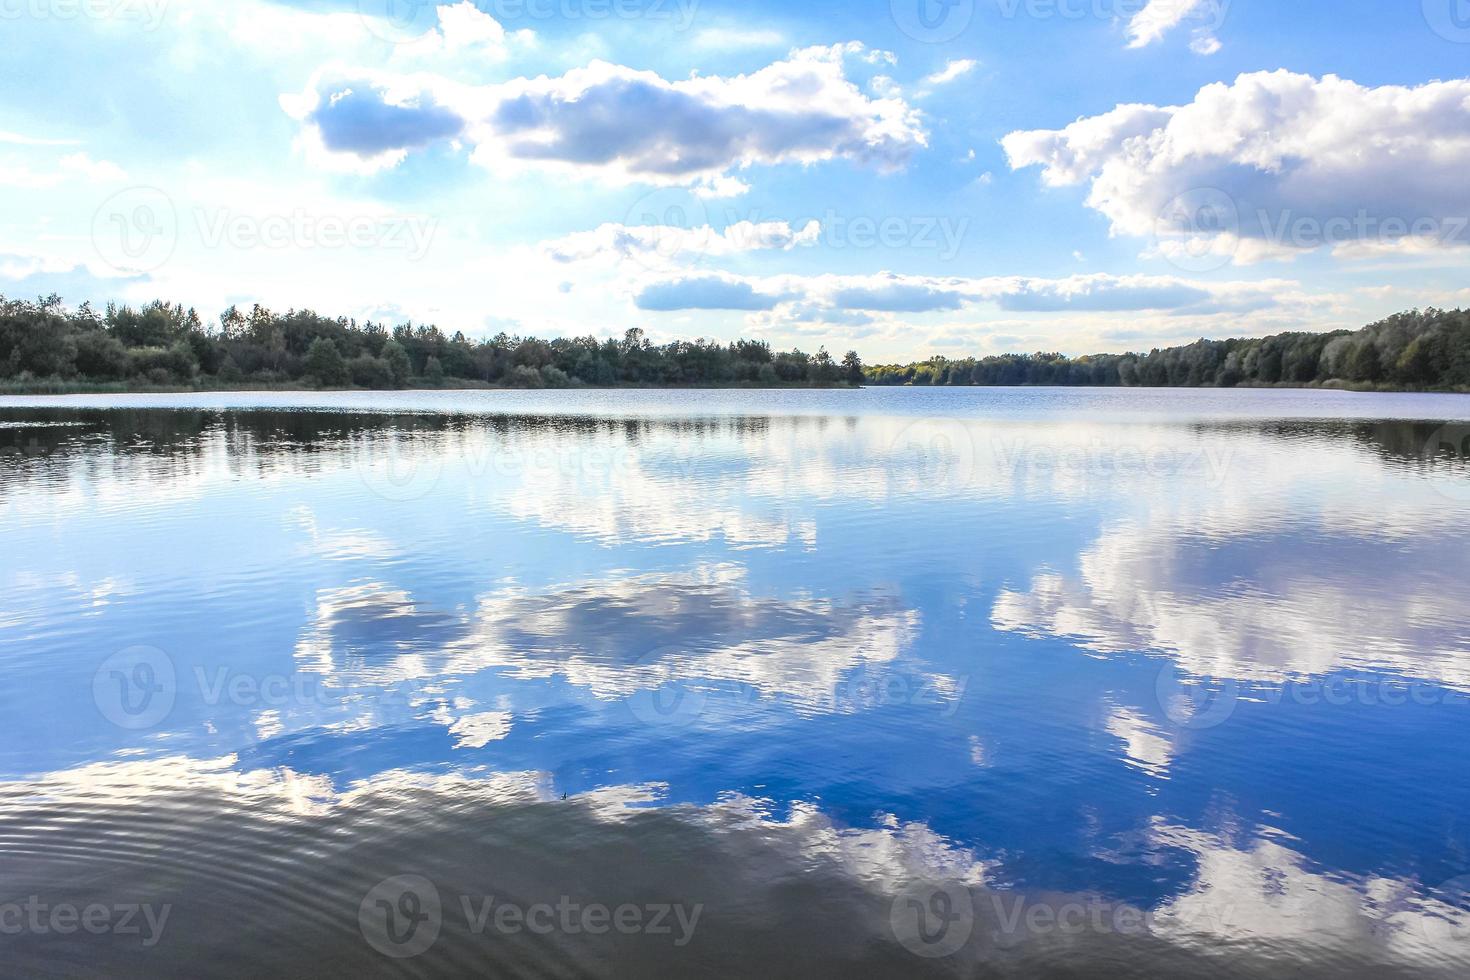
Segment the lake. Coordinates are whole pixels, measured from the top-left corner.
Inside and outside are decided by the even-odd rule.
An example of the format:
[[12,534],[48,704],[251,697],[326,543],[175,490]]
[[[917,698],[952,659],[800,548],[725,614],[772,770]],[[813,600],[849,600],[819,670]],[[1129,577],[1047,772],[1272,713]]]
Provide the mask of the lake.
[[1470,397],[1294,391],[881,389],[858,391],[643,391],[222,394],[0,399],[0,712],[0,973],[17,976],[642,975],[701,976],[1464,976],[1470,951]]

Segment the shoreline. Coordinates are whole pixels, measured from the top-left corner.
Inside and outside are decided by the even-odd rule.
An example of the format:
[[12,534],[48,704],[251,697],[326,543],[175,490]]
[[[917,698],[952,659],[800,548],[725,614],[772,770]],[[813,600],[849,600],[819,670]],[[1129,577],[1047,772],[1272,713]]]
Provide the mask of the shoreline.
[[1031,389],[1145,391],[1222,391],[1240,390],[1337,391],[1350,394],[1401,394],[1470,395],[1470,387],[1415,388],[1365,384],[1332,383],[1272,384],[1241,384],[1229,387],[1197,385],[1157,386],[1019,384],[1015,385],[817,384],[808,383],[770,384],[743,382],[692,384],[659,384],[577,385],[561,388],[538,388],[480,383],[389,388],[328,387],[288,384],[130,385],[113,382],[60,382],[0,383],[0,397],[110,395],[229,394],[254,393],[350,394],[371,393],[393,394],[410,393],[496,391],[787,391],[800,390],[833,391],[873,389],[958,390],[972,389],[989,390]]

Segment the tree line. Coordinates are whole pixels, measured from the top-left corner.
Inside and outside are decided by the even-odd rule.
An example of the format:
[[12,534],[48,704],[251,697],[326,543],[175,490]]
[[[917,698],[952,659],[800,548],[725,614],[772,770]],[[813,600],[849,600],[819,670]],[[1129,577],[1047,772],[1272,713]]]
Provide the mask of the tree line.
[[910,385],[1196,387],[1311,385],[1470,390],[1470,311],[1430,309],[1401,313],[1354,331],[1288,333],[1256,339],[1208,340],[1148,352],[1071,357],[1058,353],[1011,354],[961,359],[938,357],[914,364],[865,366],[855,351],[838,361],[824,350],[776,352],[764,341],[681,341],[655,346],[635,327],[620,339],[512,337],[504,333],[480,342],[412,322],[394,326],[293,310],[280,315],[256,304],[247,314],[232,306],[209,326],[193,310],[159,301],[139,308],[111,304],[100,313],[87,304],[71,310],[55,295],[32,302],[0,298],[0,383],[20,387],[53,383],[177,386],[306,385],[379,389],[471,383],[524,388],[635,385]]
[[277,313],[258,305],[246,313],[233,306],[208,326],[194,310],[158,301],[139,308],[110,304],[103,313],[86,304],[71,310],[55,295],[32,302],[0,298],[0,382],[21,387],[48,383],[171,386],[306,385],[379,389],[471,383],[526,388],[562,388],[571,386],[745,384],[767,386],[860,384],[864,367],[854,351],[838,362],[826,350],[775,352],[765,341],[678,341],[661,346],[650,343],[641,329],[631,329],[620,339],[577,338],[546,340],[502,334],[475,342],[458,332],[448,336],[434,325],[396,325],[326,317],[308,310]]
[[1186,346],[1151,350],[1147,353],[1100,354],[1071,358],[1058,353],[1013,354],[961,359],[938,357],[914,364],[870,366],[865,380],[872,385],[1085,386],[1164,387],[1299,386],[1323,385],[1428,390],[1470,389],[1470,311],[1430,309],[1400,313],[1357,330],[1326,333],[1287,333],[1256,339],[1200,340]]

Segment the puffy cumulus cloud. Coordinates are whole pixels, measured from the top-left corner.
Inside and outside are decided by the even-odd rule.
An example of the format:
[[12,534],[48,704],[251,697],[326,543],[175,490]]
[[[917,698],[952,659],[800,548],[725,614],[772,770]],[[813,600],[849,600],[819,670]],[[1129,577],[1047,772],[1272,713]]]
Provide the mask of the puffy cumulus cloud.
[[[1145,654],[1167,657],[1183,675],[1238,680],[1242,699],[1286,682],[1305,681],[1343,671],[1391,673],[1462,691],[1470,690],[1470,648],[1462,623],[1470,588],[1447,569],[1465,547],[1464,534],[1445,533],[1435,517],[1444,502],[1433,490],[1394,479],[1379,461],[1363,458],[1360,447],[1329,438],[1307,439],[1288,429],[1278,441],[1263,443],[1224,425],[1197,429],[1191,437],[1203,445],[1205,465],[1191,468],[1186,479],[1135,481],[1125,486],[1138,512],[1106,526],[1077,556],[1075,572],[1039,571],[1026,589],[1001,589],[992,609],[992,625],[998,630],[1065,640],[1080,649],[1117,657]],[[1400,501],[1389,523],[1361,488],[1389,485]],[[1101,468],[1082,472],[1094,492],[1115,479]],[[1309,515],[1291,507],[1306,491],[1322,502]],[[1167,459],[1160,444],[1148,450],[1158,460]],[[1054,482],[1043,482],[1046,493],[1060,492]],[[1037,480],[1056,481],[1058,474],[1037,474]]]
[[[988,302],[1005,311],[1029,313],[1078,312],[1100,313],[1154,311],[1187,314],[1257,311],[1306,299],[1290,280],[1210,282],[1163,276],[1093,274],[1054,279],[1024,277],[948,278],[883,273],[869,276],[803,276],[743,277],[710,274],[659,279],[642,285],[634,299],[642,309],[682,309],[775,310],[795,321],[840,323],[839,314],[871,314],[952,312]],[[703,301],[699,306],[648,305],[647,299],[697,293]]]
[[472,0],[462,0],[458,4],[436,7],[438,26],[410,43],[399,46],[395,53],[395,59],[434,58],[470,54],[478,58],[502,59],[508,55],[513,45],[530,46],[535,44],[535,33],[529,30],[507,32],[499,21],[476,7]]
[[1328,246],[1347,253],[1367,243],[1385,248],[1465,246],[1470,199],[1470,79],[1371,88],[1331,75],[1321,78],[1284,71],[1240,75],[1233,83],[1208,85],[1186,106],[1125,105],[1056,130],[1013,132],[1001,141],[1014,169],[1040,165],[1044,182],[1052,187],[1091,183],[1087,205],[1109,218],[1114,234],[1154,237],[1165,255],[1185,249],[1241,264]]
[[318,128],[323,145],[330,151],[368,157],[420,147],[458,135],[464,127],[464,120],[452,111],[416,94],[405,94],[378,87],[366,79],[340,81],[332,85],[324,98],[307,116],[307,120]]
[[302,94],[282,96],[281,105],[304,126],[309,144],[348,158],[348,165],[396,163],[412,150],[461,135],[473,147],[472,160],[500,174],[543,168],[601,177],[616,183],[703,185],[734,191],[727,172],[757,164],[812,163],[842,158],[893,171],[928,141],[917,112],[900,99],[871,99],[844,75],[847,57],[872,57],[860,44],[792,51],[788,58],[748,75],[667,80],[654,73],[598,61],[558,77],[518,78],[498,85],[464,85],[435,74],[319,73]]
[[903,277],[887,276],[876,281],[838,287],[831,295],[830,303],[837,308],[881,312],[926,312],[960,309],[966,297],[961,290],[948,285],[941,285],[920,281],[906,281]]
[[1118,277],[1094,275],[1073,277],[1065,280],[1020,280],[1002,287],[995,300],[1002,309],[1014,312],[1057,312],[1075,310],[1098,312],[1197,308],[1212,301],[1212,293],[1201,284],[1159,277]]
[[786,298],[786,294],[760,291],[748,281],[722,275],[710,274],[689,276],[650,284],[642,288],[635,297],[635,303],[639,309],[651,311],[711,310],[767,311],[773,309]]
[[784,251],[817,244],[822,232],[821,222],[814,220],[799,228],[782,221],[757,222],[743,221],[728,225],[722,232],[709,225],[689,228],[670,225],[627,225],[608,222],[589,232],[580,232],[541,243],[541,252],[558,262],[568,263],[610,258],[616,260],[633,259],[646,264],[706,257],[720,257],[753,251],[772,250]]

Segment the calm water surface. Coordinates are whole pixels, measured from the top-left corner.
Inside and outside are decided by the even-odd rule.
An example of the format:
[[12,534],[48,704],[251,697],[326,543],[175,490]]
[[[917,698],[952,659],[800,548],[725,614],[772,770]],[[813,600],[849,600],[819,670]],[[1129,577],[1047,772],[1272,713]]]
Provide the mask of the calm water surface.
[[1464,976],[1470,951],[1470,397],[1315,392],[1028,391],[434,393],[0,398],[0,973],[17,976],[712,975],[803,976]]

